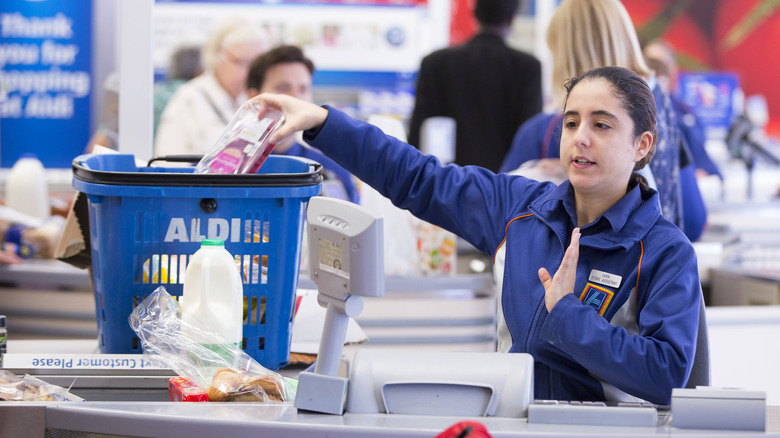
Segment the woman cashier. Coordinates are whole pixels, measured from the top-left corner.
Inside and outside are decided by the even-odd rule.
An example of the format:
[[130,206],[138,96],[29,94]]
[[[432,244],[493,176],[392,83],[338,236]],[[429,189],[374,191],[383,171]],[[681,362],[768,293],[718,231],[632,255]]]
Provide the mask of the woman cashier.
[[499,351],[528,352],[535,358],[534,385],[536,399],[581,400],[612,400],[633,397],[659,404],[670,404],[672,388],[686,386],[695,354],[701,295],[695,252],[682,232],[660,214],[657,192],[647,187],[636,171],[649,163],[655,144],[655,101],[647,83],[629,69],[603,66],[573,79],[567,84],[560,157],[568,179],[558,186],[514,175],[495,174],[481,167],[441,166],[438,160],[334,109],[321,107],[286,96],[266,94],[256,97],[265,105],[283,110],[288,120],[271,141],[276,141],[294,131],[305,130],[304,138],[366,183],[422,219],[452,231],[486,253],[505,252],[505,266],[499,304]]

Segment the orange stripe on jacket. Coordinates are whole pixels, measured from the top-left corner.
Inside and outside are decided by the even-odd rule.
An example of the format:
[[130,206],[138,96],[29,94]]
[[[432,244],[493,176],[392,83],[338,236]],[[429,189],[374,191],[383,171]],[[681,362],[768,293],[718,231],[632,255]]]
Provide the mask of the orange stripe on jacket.
[[640,239],[639,244],[640,242],[640,256],[637,275],[635,293],[635,306],[639,307],[638,306],[638,287],[639,279],[641,272],[641,267],[643,256],[644,250],[643,243]]
[[533,216],[533,214],[532,213],[520,216],[514,218],[508,222],[505,228],[505,237],[494,252],[493,259],[492,258],[493,264],[495,264],[495,258],[499,249],[506,241],[506,236],[509,225],[515,220]]

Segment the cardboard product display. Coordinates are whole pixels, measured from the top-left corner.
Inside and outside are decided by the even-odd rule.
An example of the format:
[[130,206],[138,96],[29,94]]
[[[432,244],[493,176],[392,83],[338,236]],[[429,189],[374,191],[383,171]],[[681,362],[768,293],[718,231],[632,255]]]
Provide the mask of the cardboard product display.
[[62,234],[54,251],[54,258],[62,261],[81,269],[91,268],[91,247],[89,237],[90,231],[88,207],[88,201],[85,194],[78,192],[75,196],[70,210],[68,213]]

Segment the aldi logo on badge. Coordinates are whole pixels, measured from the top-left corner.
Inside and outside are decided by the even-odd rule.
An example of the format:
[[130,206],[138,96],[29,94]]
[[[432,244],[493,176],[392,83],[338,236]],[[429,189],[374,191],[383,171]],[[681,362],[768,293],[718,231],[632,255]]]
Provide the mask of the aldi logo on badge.
[[591,283],[587,283],[579,298],[584,304],[592,307],[602,316],[604,316],[606,310],[614,295],[614,292],[593,284]]

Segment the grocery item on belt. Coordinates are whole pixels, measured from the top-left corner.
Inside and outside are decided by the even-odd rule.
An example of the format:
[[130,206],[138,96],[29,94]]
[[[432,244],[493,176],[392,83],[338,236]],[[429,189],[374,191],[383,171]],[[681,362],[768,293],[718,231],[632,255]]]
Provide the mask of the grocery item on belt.
[[266,401],[275,401],[280,402],[284,401],[284,389],[281,381],[272,375],[252,375],[247,373],[243,373],[231,368],[220,368],[215,373],[208,391],[208,395],[209,401],[257,401],[261,402]]
[[170,377],[168,390],[169,392],[170,400],[176,402],[194,402],[209,401],[208,395],[206,391],[195,384],[192,380],[180,376]]
[[64,388],[54,385],[45,382],[32,376],[28,375],[21,377],[7,370],[0,370],[0,400],[7,401],[82,401],[84,400],[70,393]]
[[129,318],[129,324],[138,336],[144,352],[152,363],[172,369],[179,376],[189,379],[200,388],[208,391],[209,401],[238,401],[289,402],[294,400],[297,382],[265,368],[251,357],[237,345],[225,341],[218,333],[206,329],[194,314],[182,320],[178,301],[167,292],[164,286],[160,286],[134,309]]

